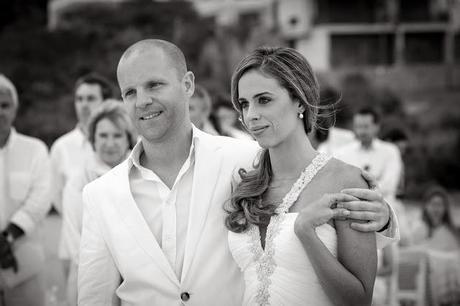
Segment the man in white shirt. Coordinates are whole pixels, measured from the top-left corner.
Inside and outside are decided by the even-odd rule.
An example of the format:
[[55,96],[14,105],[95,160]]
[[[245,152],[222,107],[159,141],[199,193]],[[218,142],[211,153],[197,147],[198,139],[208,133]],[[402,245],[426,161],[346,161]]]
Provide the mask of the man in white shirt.
[[396,145],[381,140],[377,138],[379,130],[379,115],[373,108],[367,107],[358,111],[353,118],[353,127],[357,139],[351,143],[342,147],[336,154],[337,158],[369,172],[376,177],[380,190],[385,198],[391,201],[395,196],[401,175],[402,167],[402,161],[399,150]]
[[[187,70],[184,55],[174,44],[160,40],[143,40],[133,45],[123,54],[116,71],[123,99],[131,118],[141,137],[128,159],[98,179],[87,185],[83,192],[84,209],[78,280],[79,286],[78,297],[79,305],[116,305],[121,301],[121,305],[240,305],[244,288],[241,272],[233,260],[228,247],[223,204],[230,198],[235,175],[239,168],[250,168],[259,149],[255,142],[210,135],[202,132],[191,124],[189,114],[189,101],[194,91],[194,74]],[[368,230],[380,229],[388,220],[388,208],[380,199],[373,201],[359,201],[360,205],[376,207],[375,216]],[[372,200],[378,198],[375,193],[369,191]]]
[[75,98],[74,103],[78,122],[76,127],[71,131],[58,138],[53,144],[51,148],[51,159],[53,175],[53,188],[52,201],[55,209],[60,213],[62,209],[62,194],[65,184],[71,175],[83,167],[84,161],[91,155],[93,151],[89,142],[86,138],[87,130],[87,125],[92,112],[105,100],[112,96],[112,90],[108,81],[104,78],[94,73],[90,73],[78,79],[75,86]]
[[44,281],[40,271],[43,267],[44,261],[43,248],[36,233],[38,224],[45,218],[50,206],[50,162],[46,145],[40,140],[17,133],[12,126],[18,107],[18,98],[16,89],[10,80],[0,74],[0,232],[0,295],[2,300],[1,305],[8,305],[22,306],[31,305],[45,305],[45,294]]

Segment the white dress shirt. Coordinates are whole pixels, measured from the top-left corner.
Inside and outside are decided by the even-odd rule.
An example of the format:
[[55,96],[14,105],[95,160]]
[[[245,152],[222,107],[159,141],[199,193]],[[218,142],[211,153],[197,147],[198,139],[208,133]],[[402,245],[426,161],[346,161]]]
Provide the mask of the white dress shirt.
[[60,251],[65,250],[64,254],[58,254],[66,259],[69,258],[76,264],[78,263],[78,257],[81,235],[83,202],[82,199],[82,191],[85,185],[109,171],[111,168],[100,159],[95,152],[90,159],[87,160],[82,168],[74,175],[70,177],[64,188],[63,195],[62,226],[60,244]]
[[75,127],[73,130],[58,138],[53,144],[51,148],[51,157],[53,188],[52,193],[52,201],[56,209],[61,213],[62,207],[62,203],[63,191],[66,183],[70,177],[76,175],[84,166],[85,161],[89,159],[93,153],[91,145],[79,127]]
[[337,152],[335,157],[345,162],[367,171],[376,177],[380,190],[385,198],[389,200],[393,199],[395,197],[398,184],[401,176],[402,166],[402,159],[398,148],[394,144],[377,139],[374,139],[370,147],[365,149],[360,142],[356,140],[352,143],[343,147]]
[[0,148],[0,230],[3,230],[10,221],[17,225],[28,235],[34,233],[37,225],[47,215],[50,205],[50,164],[47,147],[41,140],[20,134],[12,129],[5,147]]
[[179,279],[181,278],[187,237],[187,231],[194,170],[194,144],[196,137],[193,137],[188,157],[182,166],[171,189],[151,170],[140,165],[140,157],[143,152],[142,142],[138,142],[129,158],[132,165],[129,176],[129,181],[132,194],[137,205],[162,250]]

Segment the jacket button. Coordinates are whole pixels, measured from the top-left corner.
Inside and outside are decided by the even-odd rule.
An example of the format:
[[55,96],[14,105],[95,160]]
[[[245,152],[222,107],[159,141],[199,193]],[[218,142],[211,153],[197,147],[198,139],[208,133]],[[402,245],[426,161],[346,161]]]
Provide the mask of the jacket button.
[[190,299],[190,294],[187,292],[182,292],[180,296],[182,301],[186,302],[187,301]]

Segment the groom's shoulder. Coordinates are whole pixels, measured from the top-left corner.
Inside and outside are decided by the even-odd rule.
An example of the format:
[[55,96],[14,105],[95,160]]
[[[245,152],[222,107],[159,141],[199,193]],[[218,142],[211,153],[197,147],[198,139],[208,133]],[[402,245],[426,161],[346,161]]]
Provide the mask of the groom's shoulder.
[[123,176],[127,174],[128,165],[129,161],[125,159],[123,162],[111,169],[107,172],[86,185],[85,188],[87,193],[94,194],[101,193],[106,193],[115,190],[123,180]]
[[215,142],[221,149],[225,153],[223,154],[228,154],[232,156],[237,159],[240,158],[247,158],[254,159],[257,154],[261,149],[256,141],[243,139],[238,139],[230,137],[224,136],[211,136]]
[[247,139],[239,139],[231,137],[226,136],[212,135],[201,132],[200,135],[200,139],[211,145],[219,148],[225,150],[234,151],[239,149],[249,151],[258,151],[260,148],[256,141]]

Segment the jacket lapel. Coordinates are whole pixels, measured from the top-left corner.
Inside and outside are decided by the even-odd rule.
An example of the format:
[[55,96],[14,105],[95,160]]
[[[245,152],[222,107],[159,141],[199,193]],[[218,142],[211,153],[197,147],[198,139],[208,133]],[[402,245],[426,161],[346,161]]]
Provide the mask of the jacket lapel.
[[222,156],[220,152],[220,147],[215,145],[211,137],[195,129],[194,132],[199,134],[198,145],[195,146],[195,161],[193,182],[188,226],[185,252],[182,276],[180,280],[184,280],[186,275],[192,264],[196,249],[202,234],[203,229],[207,218],[208,213],[215,190],[216,184],[219,178],[220,170],[222,163]]
[[151,231],[133,198],[130,188],[129,179],[129,161],[125,161],[123,164],[122,173],[119,175],[120,181],[118,192],[119,193],[118,198],[117,207],[124,224],[128,228],[139,245],[148,255],[150,255],[157,265],[162,269],[166,276],[179,286],[178,280],[174,271],[166,258],[155,237]]

